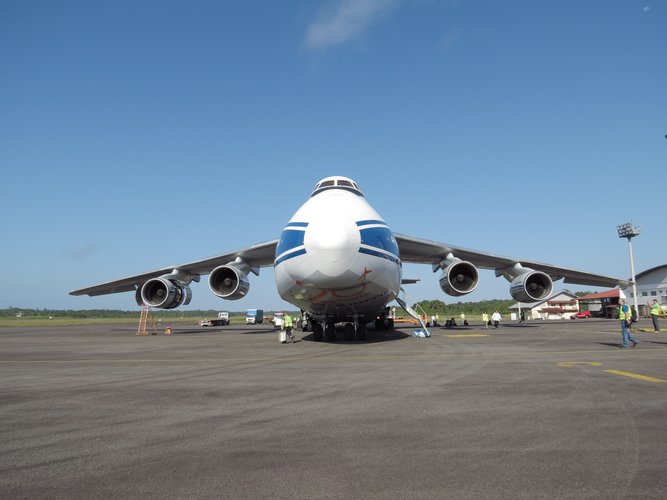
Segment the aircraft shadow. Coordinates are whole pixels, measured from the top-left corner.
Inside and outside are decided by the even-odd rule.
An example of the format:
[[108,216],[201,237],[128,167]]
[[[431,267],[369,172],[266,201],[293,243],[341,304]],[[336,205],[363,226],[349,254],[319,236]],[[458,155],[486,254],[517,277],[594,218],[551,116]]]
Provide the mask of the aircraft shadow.
[[539,325],[531,324],[501,324],[500,327],[505,328],[539,328]]
[[[401,331],[395,330],[382,331],[374,330],[369,330],[367,333],[367,340],[362,341],[354,340],[353,341],[345,340],[345,334],[341,331],[336,332],[336,342],[329,342],[322,340],[323,343],[338,344],[369,344],[393,341],[402,340],[412,336]],[[299,336],[300,332],[297,332],[297,341],[318,342],[314,340],[313,334],[304,332],[307,335]]]
[[260,329],[246,330],[241,333],[243,335],[253,335],[257,334],[278,333],[278,330],[277,330],[273,328],[267,328],[265,329]]
[[248,335],[272,333],[277,332],[273,327],[249,329],[245,328],[225,326],[219,326],[217,327],[197,327],[186,329],[178,328],[174,328],[172,334],[215,334],[224,333],[230,331],[238,332],[240,329],[242,335]]
[[222,331],[222,328],[212,328],[207,328],[183,329],[173,329],[172,334],[176,335],[183,334],[189,335],[196,334],[218,333]]

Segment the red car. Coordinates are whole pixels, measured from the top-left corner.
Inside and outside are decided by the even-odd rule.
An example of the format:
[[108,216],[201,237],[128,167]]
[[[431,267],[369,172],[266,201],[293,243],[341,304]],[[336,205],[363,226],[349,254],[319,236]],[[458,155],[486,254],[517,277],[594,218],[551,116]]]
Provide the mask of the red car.
[[574,314],[569,318],[571,319],[585,319],[591,317],[592,315],[590,311],[581,311],[581,312]]

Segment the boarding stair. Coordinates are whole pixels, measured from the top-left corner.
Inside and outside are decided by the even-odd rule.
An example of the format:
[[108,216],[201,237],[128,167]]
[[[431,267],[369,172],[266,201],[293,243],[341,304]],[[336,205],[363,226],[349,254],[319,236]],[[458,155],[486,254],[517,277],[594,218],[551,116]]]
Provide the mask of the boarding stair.
[[400,290],[403,294],[403,298],[400,297],[400,295],[396,297],[396,300],[399,304],[410,316],[414,318],[422,325],[422,329],[424,336],[429,337],[431,336],[431,333],[423,319],[426,315],[420,315],[412,308],[408,304],[407,300],[407,296],[404,289],[401,286]]

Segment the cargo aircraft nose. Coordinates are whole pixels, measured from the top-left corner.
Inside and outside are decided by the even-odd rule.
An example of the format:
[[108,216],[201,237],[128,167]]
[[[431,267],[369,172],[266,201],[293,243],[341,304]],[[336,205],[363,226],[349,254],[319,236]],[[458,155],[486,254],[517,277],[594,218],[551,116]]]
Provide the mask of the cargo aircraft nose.
[[341,218],[339,214],[332,212],[322,216],[309,224],[304,236],[304,243],[309,261],[321,274],[328,276],[337,276],[342,274],[350,268],[358,253],[361,241],[360,233],[355,221],[348,218]]

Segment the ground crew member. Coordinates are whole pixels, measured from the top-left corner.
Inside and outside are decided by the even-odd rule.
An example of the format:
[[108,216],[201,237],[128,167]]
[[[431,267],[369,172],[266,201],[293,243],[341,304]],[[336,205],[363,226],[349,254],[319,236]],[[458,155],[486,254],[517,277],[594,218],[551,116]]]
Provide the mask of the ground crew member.
[[656,332],[660,331],[658,320],[660,313],[660,307],[657,300],[655,298],[651,306],[650,313],[654,328]]
[[293,335],[292,331],[293,327],[293,320],[291,316],[287,313],[286,313],[284,317],[284,329],[286,330],[286,334],[290,341],[293,341]]
[[621,329],[623,344],[623,348],[628,348],[628,341],[631,341],[634,348],[639,342],[637,339],[633,337],[629,330],[630,324],[631,324],[632,312],[629,306],[626,304],[624,299],[619,299],[619,318],[621,325]]

